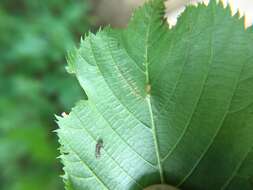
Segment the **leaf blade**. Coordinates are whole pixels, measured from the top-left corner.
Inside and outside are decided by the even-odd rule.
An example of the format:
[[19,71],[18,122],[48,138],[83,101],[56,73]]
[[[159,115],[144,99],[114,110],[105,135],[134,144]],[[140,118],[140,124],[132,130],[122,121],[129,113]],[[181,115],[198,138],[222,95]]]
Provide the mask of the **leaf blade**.
[[[76,111],[83,123],[82,128],[86,128],[93,136],[93,141],[87,142],[89,155],[84,158],[96,170],[96,174],[102,177],[108,189],[140,189],[156,183],[168,183],[187,189],[223,189],[236,187],[240,182],[237,176],[246,161],[251,169],[252,165],[247,158],[252,149],[252,101],[253,93],[252,78],[253,68],[251,60],[253,54],[252,50],[253,38],[252,31],[244,31],[242,19],[232,18],[229,8],[225,8],[213,1],[206,7],[203,3],[197,7],[188,7],[181,17],[177,26],[171,29],[161,21],[162,16],[161,12],[163,5],[162,1],[151,1],[136,13],[127,30],[112,30],[108,28],[99,32],[95,35],[91,34],[83,41],[74,61],[76,74],[78,79],[88,96],[87,102]],[[98,138],[103,138],[102,160],[94,160],[94,147]],[[243,183],[249,190],[250,184],[247,178],[243,178]],[[80,143],[85,134],[75,139]],[[252,171],[247,171],[248,176],[252,177]],[[75,189],[84,189],[77,184]],[[60,124],[60,132],[65,126]],[[67,173],[75,172],[79,172],[68,170]],[[209,167],[215,163],[217,166]],[[218,168],[223,169],[217,173]],[[111,167],[102,168],[107,165]]]

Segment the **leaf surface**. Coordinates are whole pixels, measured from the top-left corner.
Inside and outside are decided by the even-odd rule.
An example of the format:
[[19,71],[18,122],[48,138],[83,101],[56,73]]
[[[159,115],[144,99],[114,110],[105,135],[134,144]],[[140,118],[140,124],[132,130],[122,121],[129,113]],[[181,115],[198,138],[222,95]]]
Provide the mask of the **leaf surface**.
[[237,15],[232,17],[229,7],[225,8],[213,0],[208,6],[200,4],[196,7],[192,6],[188,7],[179,19],[178,23],[174,28],[170,29],[163,18],[164,8],[162,0],[151,1],[135,12],[127,29],[121,30],[106,28],[95,35],[91,33],[82,40],[80,48],[73,55],[70,60],[72,72],[76,73],[78,80],[88,96],[88,100],[80,101],[68,116],[57,119],[60,127],[58,133],[61,145],[61,156],[66,174],[65,180],[70,189],[81,190],[87,189],[96,190],[104,189],[111,190],[140,190],[153,184],[166,183],[182,189],[206,190],[235,189],[252,190],[253,162],[253,154],[252,150],[253,140],[253,61],[253,35],[252,28],[245,30],[243,20]]

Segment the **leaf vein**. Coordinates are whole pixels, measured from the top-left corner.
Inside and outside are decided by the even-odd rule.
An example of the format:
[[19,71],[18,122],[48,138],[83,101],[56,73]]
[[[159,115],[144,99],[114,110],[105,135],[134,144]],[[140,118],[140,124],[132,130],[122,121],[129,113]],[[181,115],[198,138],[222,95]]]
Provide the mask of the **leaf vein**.
[[[164,175],[162,166],[160,156],[159,146],[156,131],[156,126],[154,120],[152,108],[150,96],[151,95],[147,94],[147,102],[150,114],[152,132],[155,148],[155,149],[157,160],[158,165],[159,169],[161,183],[164,183]],[[149,18],[149,23],[147,28],[147,32],[145,38],[146,47],[145,48],[144,62],[146,70],[146,85],[149,85],[150,81],[149,76],[149,69],[148,54],[148,50],[149,44],[148,46],[149,40],[149,38],[151,26],[151,20],[153,16],[153,12],[152,12],[150,17]]]
[[225,112],[220,124],[219,125],[219,126],[215,132],[213,137],[211,139],[207,146],[200,156],[200,157],[194,165],[190,171],[181,181],[178,185],[179,186],[183,184],[186,180],[188,178],[189,178],[196,169],[199,164],[206,154],[212,145],[215,139],[222,128],[226,118],[229,113],[229,111],[231,107],[235,94],[235,93],[238,88],[240,76],[241,76],[245,65],[246,65],[246,63],[245,61],[242,65],[238,78],[235,84],[235,86],[233,90],[231,98],[227,107],[227,108],[226,112]]
[[106,123],[108,127],[112,129],[115,134],[128,146],[136,155],[149,165],[154,168],[156,168],[156,166],[152,163],[144,159],[142,155],[141,155],[135,150],[134,150],[128,142],[113,128],[111,124],[107,119],[98,109],[96,105],[92,102],[90,102],[93,106],[91,107],[95,108],[92,110],[96,109],[98,114],[101,116]]
[[136,95],[136,97],[140,98],[138,99],[143,99],[143,98],[140,93],[140,91],[139,93],[135,87],[134,89],[134,87],[128,79],[127,81],[127,79],[122,72],[120,68],[116,62],[116,61],[111,51],[109,46],[109,42],[108,39],[105,39],[107,46],[109,52],[115,66],[120,74],[124,80],[128,85],[130,88],[131,90],[132,88],[132,93]]
[[[114,161],[119,168],[133,181],[136,185],[142,188],[143,188],[135,179],[126,172],[114,158],[106,151],[105,147],[104,146],[104,150],[107,156],[113,160],[111,161]],[[79,121],[81,125],[82,125],[84,130],[91,136],[94,141],[95,142],[96,142],[96,138],[86,129],[84,124],[77,114],[76,114],[74,110],[73,111],[73,112],[76,117]]]
[[140,123],[144,126],[144,128],[148,130],[149,131],[151,131],[150,127],[142,121],[139,119],[137,117],[134,113],[130,111],[128,107],[123,104],[123,103],[116,95],[114,91],[110,86],[107,81],[106,81],[104,76],[99,66],[99,64],[97,64],[94,52],[91,41],[89,40],[88,40],[90,44],[91,49],[93,54],[93,58],[95,59],[95,64],[96,64],[99,71],[103,77],[104,80],[106,85],[107,85],[110,90],[114,96],[120,103],[130,115],[131,115]]
[[85,168],[87,168],[93,175],[96,179],[105,189],[110,190],[110,189],[106,184],[95,172],[95,171],[92,170],[80,156],[70,145],[70,143],[69,143],[65,141],[65,142],[71,150],[80,160],[83,164]]
[[221,189],[222,190],[223,190],[227,189],[229,185],[232,181],[233,179],[236,175],[236,174],[240,169],[246,159],[252,150],[252,146],[246,153],[242,160],[238,163],[231,175],[224,184]]

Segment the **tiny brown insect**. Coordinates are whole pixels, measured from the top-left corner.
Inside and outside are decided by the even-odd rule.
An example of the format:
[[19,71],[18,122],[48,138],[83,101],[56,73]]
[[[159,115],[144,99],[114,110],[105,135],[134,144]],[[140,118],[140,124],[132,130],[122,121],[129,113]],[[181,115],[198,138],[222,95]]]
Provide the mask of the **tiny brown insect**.
[[96,145],[95,156],[97,159],[100,158],[101,154],[101,148],[103,148],[103,141],[100,137],[97,141]]

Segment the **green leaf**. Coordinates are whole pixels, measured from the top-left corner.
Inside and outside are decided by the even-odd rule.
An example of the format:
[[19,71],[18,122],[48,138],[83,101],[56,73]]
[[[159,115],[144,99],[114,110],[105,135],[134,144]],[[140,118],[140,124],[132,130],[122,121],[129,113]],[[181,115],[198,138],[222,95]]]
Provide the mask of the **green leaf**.
[[172,185],[182,189],[209,190],[248,190],[252,189],[253,165],[253,61],[253,35],[252,28],[245,30],[243,20],[237,15],[231,16],[230,7],[224,8],[221,3],[217,4],[214,0],[207,6],[203,4],[188,7],[179,19],[178,23],[174,28],[170,29],[163,18],[164,8],[162,0],[158,0],[147,3],[135,13],[127,29],[121,30],[106,28],[95,35],[90,33],[81,43],[80,47],[71,59],[71,66],[89,99],[82,101],[67,116],[57,118],[60,128],[58,132],[62,153],[61,158],[64,165],[65,174],[64,178],[69,187],[76,190],[98,190],[102,189],[113,190],[140,190],[154,184],[164,183]]

